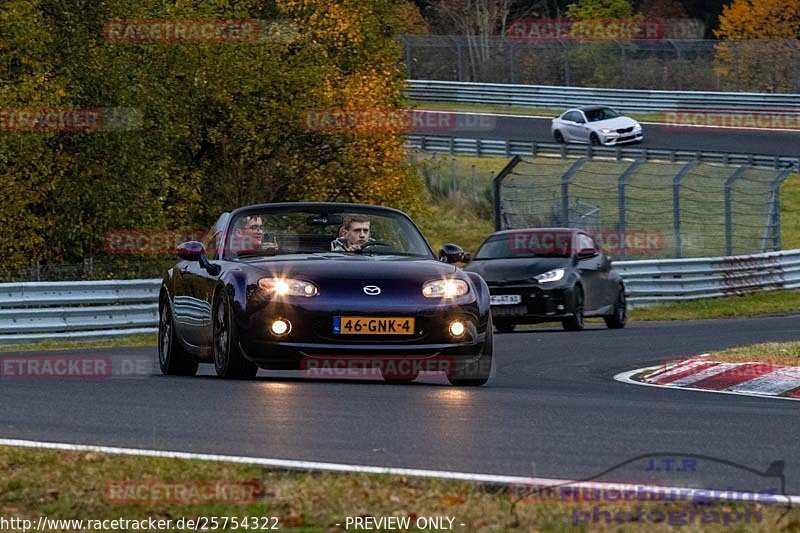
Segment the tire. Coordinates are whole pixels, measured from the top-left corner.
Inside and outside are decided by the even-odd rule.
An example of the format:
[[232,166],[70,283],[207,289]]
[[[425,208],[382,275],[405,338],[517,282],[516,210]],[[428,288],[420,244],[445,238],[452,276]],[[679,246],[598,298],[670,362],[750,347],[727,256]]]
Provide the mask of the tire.
[[620,284],[614,306],[614,314],[603,317],[608,329],[621,329],[625,327],[627,323],[627,305],[624,286]]
[[577,285],[574,291],[573,316],[563,319],[562,322],[563,328],[568,331],[579,331],[583,330],[585,326],[584,311],[584,297],[582,287]]
[[159,331],[158,336],[159,364],[162,374],[167,375],[192,376],[197,373],[199,361],[185,350],[178,339],[174,324],[174,320],[169,303],[168,298],[164,298],[160,304],[159,309]]
[[557,143],[565,143],[565,140],[563,135],[559,130],[555,130],[553,136],[554,134],[554,138]]
[[516,324],[512,322],[500,319],[494,324],[494,328],[501,333],[510,333],[514,331]]
[[601,144],[598,136],[596,133],[592,132],[590,135],[589,140],[591,145],[595,146],[599,146]]
[[486,339],[482,348],[480,357],[476,363],[470,364],[463,368],[456,368],[453,375],[448,375],[448,380],[451,385],[461,387],[474,387],[486,385],[490,376],[493,362],[493,328],[491,315],[486,330]]
[[259,367],[243,358],[239,343],[238,332],[227,293],[223,290],[215,297],[212,317],[213,323],[213,335],[212,339],[215,369],[218,376],[225,379],[249,379],[255,377]]

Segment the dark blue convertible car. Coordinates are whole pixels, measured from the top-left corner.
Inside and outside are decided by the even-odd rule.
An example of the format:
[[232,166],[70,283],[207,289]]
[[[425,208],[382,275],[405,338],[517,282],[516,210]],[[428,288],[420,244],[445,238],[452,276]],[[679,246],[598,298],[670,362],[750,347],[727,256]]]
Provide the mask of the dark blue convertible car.
[[372,368],[391,381],[415,380],[420,371],[444,371],[452,385],[479,386],[487,382],[492,364],[492,329],[488,287],[480,276],[452,265],[463,260],[463,252],[457,245],[444,245],[438,258],[413,222],[402,212],[385,207],[331,203],[279,203],[244,207],[222,215],[202,243],[193,241],[178,246],[179,262],[165,273],[159,299],[159,360],[163,374],[194,375],[200,362],[214,364],[218,375],[225,378],[250,378],[260,369]]

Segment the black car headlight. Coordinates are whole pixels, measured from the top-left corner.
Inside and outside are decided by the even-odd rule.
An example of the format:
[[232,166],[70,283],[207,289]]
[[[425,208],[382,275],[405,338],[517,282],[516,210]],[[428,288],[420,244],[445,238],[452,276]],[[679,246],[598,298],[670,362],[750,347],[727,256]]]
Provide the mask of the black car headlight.
[[469,292],[469,286],[466,281],[457,279],[441,279],[429,281],[423,284],[422,293],[426,298],[453,298],[465,295]]
[[565,273],[565,269],[561,268],[557,268],[532,277],[540,283],[554,282],[563,279]]
[[259,287],[264,291],[272,295],[279,296],[293,296],[312,297],[318,294],[318,289],[315,284],[306,281],[288,278],[263,278],[258,281]]

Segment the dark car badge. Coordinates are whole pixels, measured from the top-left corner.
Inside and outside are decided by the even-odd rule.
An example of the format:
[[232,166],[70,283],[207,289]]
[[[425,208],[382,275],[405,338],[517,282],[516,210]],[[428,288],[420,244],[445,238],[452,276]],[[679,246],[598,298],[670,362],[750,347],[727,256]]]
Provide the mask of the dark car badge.
[[380,287],[373,285],[367,285],[369,286],[364,286],[363,289],[364,293],[368,295],[373,296],[380,295],[381,291]]

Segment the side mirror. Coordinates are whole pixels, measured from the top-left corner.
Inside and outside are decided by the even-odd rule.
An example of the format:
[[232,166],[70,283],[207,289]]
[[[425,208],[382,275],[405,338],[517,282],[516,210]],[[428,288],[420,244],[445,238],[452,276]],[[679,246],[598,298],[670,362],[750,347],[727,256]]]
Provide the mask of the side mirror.
[[469,263],[472,259],[471,253],[467,252],[464,252],[462,260],[463,263]]
[[202,243],[195,241],[190,241],[179,244],[177,248],[177,254],[181,259],[189,261],[199,261],[201,256],[205,257],[205,249]]
[[463,262],[464,256],[464,250],[460,247],[452,243],[448,243],[443,245],[439,252],[439,259],[441,262],[445,262],[449,264]]
[[577,251],[577,256],[581,259],[590,258],[598,255],[598,251],[594,248],[590,248],[582,248]]

